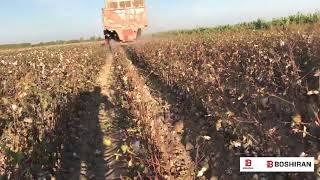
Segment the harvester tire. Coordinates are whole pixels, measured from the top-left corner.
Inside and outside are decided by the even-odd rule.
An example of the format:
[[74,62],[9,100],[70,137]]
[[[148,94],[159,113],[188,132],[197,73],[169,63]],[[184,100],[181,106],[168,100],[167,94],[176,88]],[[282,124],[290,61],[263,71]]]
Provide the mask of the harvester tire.
[[137,35],[136,39],[140,39],[142,34],[142,33],[141,29],[138,29],[137,34]]

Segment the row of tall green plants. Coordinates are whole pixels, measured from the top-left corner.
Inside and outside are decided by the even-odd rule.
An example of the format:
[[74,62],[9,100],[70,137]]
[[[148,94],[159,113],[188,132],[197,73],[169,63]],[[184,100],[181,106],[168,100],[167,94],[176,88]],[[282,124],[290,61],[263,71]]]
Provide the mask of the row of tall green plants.
[[159,34],[188,34],[201,33],[222,32],[236,30],[242,30],[244,29],[259,30],[277,28],[285,29],[289,27],[291,25],[312,24],[319,22],[320,18],[320,12],[315,12],[317,13],[311,13],[307,14],[299,13],[292,15],[286,17],[274,18],[271,20],[267,20],[260,18],[254,21],[250,22],[245,22],[232,25],[228,24],[229,25],[221,25],[214,27],[202,27],[194,29],[186,30],[178,30],[161,33]]

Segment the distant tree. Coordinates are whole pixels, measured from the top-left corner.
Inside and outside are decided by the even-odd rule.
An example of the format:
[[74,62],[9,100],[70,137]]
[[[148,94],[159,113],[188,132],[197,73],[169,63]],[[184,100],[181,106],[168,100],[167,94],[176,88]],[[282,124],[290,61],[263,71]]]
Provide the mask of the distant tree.
[[96,36],[92,36],[88,39],[91,41],[96,41],[97,37],[96,39]]

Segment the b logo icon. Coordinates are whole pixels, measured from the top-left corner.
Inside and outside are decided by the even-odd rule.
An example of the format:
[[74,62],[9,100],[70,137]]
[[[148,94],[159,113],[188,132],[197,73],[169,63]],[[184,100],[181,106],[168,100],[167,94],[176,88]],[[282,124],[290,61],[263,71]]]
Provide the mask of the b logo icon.
[[245,162],[245,166],[248,167],[252,166],[252,161],[250,159],[246,159]]
[[267,161],[267,168],[272,168],[273,166],[273,161]]

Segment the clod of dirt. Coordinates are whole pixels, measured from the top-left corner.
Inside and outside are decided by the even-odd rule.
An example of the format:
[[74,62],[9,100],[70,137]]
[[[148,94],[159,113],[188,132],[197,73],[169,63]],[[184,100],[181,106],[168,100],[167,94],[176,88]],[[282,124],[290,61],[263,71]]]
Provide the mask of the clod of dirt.
[[174,131],[177,133],[182,133],[184,128],[184,124],[183,121],[179,121],[175,123],[174,126]]
[[263,107],[264,108],[268,108],[269,106],[269,98],[267,97],[262,99],[261,100],[261,104]]
[[209,179],[212,180],[218,180],[218,177],[217,176],[213,176]]
[[193,150],[194,148],[194,146],[190,143],[188,142],[186,145],[186,150],[189,151]]

